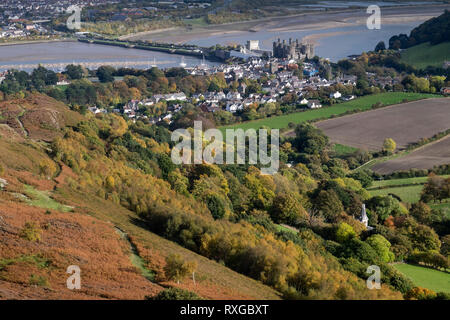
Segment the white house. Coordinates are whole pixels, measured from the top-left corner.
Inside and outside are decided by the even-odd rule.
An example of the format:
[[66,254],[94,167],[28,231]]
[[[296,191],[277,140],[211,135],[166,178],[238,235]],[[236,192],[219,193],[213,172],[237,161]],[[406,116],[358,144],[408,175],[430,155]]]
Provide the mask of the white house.
[[226,107],[226,111],[233,113],[237,112],[238,110],[242,110],[243,108],[243,104],[239,102],[229,102]]
[[342,94],[338,91],[335,92],[330,94],[330,98],[338,99],[342,97]]
[[300,102],[300,104],[305,105],[307,105],[309,101],[305,98],[303,98]]
[[322,106],[318,100],[311,100],[307,103],[308,107],[308,108],[313,109],[321,108]]

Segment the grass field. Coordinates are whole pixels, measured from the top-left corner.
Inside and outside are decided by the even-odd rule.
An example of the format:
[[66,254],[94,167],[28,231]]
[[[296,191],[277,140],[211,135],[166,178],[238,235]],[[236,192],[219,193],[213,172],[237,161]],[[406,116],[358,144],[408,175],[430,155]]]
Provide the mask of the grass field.
[[[400,197],[404,202],[413,203],[420,201],[420,195],[422,191],[424,183],[427,181],[427,177],[415,177],[413,178],[397,179],[377,181],[374,181],[372,185],[367,189],[372,196],[384,196],[390,194],[394,194]],[[434,209],[439,209],[443,210],[446,215],[450,214],[450,202],[445,202],[440,204],[429,203],[430,207]],[[450,177],[450,175],[444,175],[440,177],[446,178]]]
[[330,117],[341,115],[347,112],[359,110],[362,111],[370,110],[372,106],[378,102],[380,102],[387,106],[400,103],[405,99],[411,101],[435,97],[441,97],[436,95],[416,93],[394,92],[388,92],[379,94],[366,96],[350,101],[319,109],[303,111],[285,115],[277,116],[226,126],[219,128],[223,131],[226,129],[236,129],[240,128],[245,130],[250,129],[258,129],[263,126],[266,126],[275,129],[287,128],[290,122],[297,124],[304,122],[332,118]]
[[450,293],[450,273],[447,273],[440,271],[423,267],[405,264],[397,264],[393,266],[399,271],[412,280],[415,285],[426,288],[432,290],[436,292],[446,292]]
[[334,144],[333,146],[333,150],[336,154],[338,156],[343,156],[349,154],[351,154],[358,150],[359,149],[350,146],[339,144]]
[[445,42],[437,45],[432,46],[428,43],[421,44],[410,48],[406,50],[402,53],[402,61],[419,69],[423,69],[428,66],[441,67],[445,61],[450,61],[450,42]]
[[[388,180],[374,181],[372,185],[369,189],[373,189],[382,187],[391,186],[400,186],[407,185],[420,184],[422,185],[427,181],[428,177],[413,177],[415,178],[394,179]],[[450,175],[443,175],[440,177],[446,178],[450,177]]]
[[403,202],[414,203],[418,202],[420,199],[420,195],[423,188],[422,184],[416,186],[405,186],[388,188],[382,189],[370,190],[369,193],[373,196],[385,196],[389,194],[394,194],[401,198]]

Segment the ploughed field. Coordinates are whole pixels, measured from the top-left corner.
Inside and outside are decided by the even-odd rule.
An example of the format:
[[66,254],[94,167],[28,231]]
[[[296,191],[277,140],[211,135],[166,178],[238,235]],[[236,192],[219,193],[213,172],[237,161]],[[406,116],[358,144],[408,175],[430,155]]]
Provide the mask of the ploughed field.
[[[397,149],[403,149],[412,143],[417,142],[423,138],[430,138],[436,134],[450,129],[450,99],[446,98],[436,98],[423,100],[401,104],[346,116],[338,118],[321,121],[315,124],[330,138],[331,142],[337,143],[353,147],[367,149],[372,151],[381,150],[385,138],[392,138],[397,144]],[[419,153],[423,157],[427,157],[427,152],[434,151],[429,159],[423,159],[427,164],[429,160],[441,164],[442,157],[446,158],[447,162],[450,162],[450,143],[448,141],[437,144],[424,152]],[[402,157],[400,161],[404,161],[406,157]]]
[[429,169],[435,166],[446,164],[450,163],[450,136],[447,136],[440,140],[424,146],[402,157],[393,159],[380,163],[374,165],[371,169],[376,172],[382,174],[389,174],[395,171],[414,169]]

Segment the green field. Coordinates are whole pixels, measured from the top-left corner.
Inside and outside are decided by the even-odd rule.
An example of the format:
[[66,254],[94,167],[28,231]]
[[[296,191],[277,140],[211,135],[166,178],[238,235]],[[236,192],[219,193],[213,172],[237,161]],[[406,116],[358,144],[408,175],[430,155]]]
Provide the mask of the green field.
[[[372,185],[369,189],[373,189],[382,187],[393,186],[398,186],[409,185],[420,184],[422,185],[427,181],[428,177],[415,177],[413,178],[395,179],[376,181],[374,181]],[[440,177],[446,178],[450,177],[450,175],[443,175]]]
[[358,150],[359,149],[350,146],[339,144],[334,144],[333,146],[333,150],[336,154],[338,156],[343,156],[354,153],[354,152]]
[[423,267],[413,265],[403,264],[395,264],[394,267],[399,271],[412,280],[415,285],[426,288],[432,290],[436,292],[446,292],[450,293],[450,273],[445,272]]
[[[400,197],[404,202],[413,203],[420,201],[420,195],[422,191],[424,183],[427,181],[428,177],[415,177],[413,178],[395,179],[378,181],[374,181],[372,185],[367,189],[372,196],[377,196],[381,195],[384,196],[390,194],[394,194]],[[444,203],[442,204],[432,204],[431,206],[434,208],[447,210],[450,205],[450,203]],[[450,175],[444,175],[441,177],[445,178],[450,177]]]
[[223,131],[226,129],[236,129],[240,128],[245,130],[250,129],[258,129],[263,126],[266,126],[275,129],[287,128],[290,122],[297,124],[304,122],[330,118],[333,116],[341,115],[347,112],[359,110],[364,111],[370,110],[372,106],[378,102],[380,102],[386,105],[392,105],[400,103],[405,99],[412,101],[426,98],[441,97],[436,95],[417,93],[395,92],[388,92],[379,94],[366,96],[350,101],[319,109],[311,110],[284,115],[271,117],[227,126],[219,127]]
[[446,42],[433,46],[428,43],[421,44],[407,49],[402,53],[401,58],[402,61],[419,69],[423,69],[427,67],[427,66],[442,67],[443,63],[450,60],[450,42]]
[[421,185],[417,185],[415,186],[409,186],[395,187],[382,189],[370,190],[369,193],[373,196],[385,196],[389,194],[394,194],[401,198],[403,202],[414,203],[418,202],[420,199],[420,195],[423,188],[423,186]]

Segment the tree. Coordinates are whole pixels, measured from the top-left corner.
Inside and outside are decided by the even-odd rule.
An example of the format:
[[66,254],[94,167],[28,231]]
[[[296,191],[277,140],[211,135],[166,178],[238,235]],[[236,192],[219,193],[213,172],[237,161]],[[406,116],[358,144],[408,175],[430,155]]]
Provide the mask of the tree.
[[197,262],[193,261],[189,262],[184,261],[181,255],[177,254],[170,254],[166,259],[166,265],[164,268],[164,272],[167,280],[173,280],[179,283],[191,273],[195,282],[195,271],[197,267]]
[[417,220],[421,223],[425,223],[428,222],[428,221],[431,216],[431,208],[425,203],[421,201],[417,203],[413,204],[410,210],[410,214]]
[[336,231],[336,239],[339,243],[343,243],[351,239],[356,237],[356,233],[353,228],[353,227],[348,224],[344,222],[341,222],[338,226],[338,227]]
[[378,215],[379,222],[383,222],[391,215],[395,217],[402,212],[399,201],[391,196],[375,196],[367,201],[367,207]]
[[440,243],[439,237],[434,230],[427,226],[423,225],[419,225],[412,229],[409,233],[409,237],[412,242],[414,247],[420,251],[425,252],[429,250],[434,250],[439,251],[441,246],[441,241]]
[[363,188],[367,188],[371,186],[373,182],[373,179],[368,170],[358,170],[350,175],[350,177],[356,180],[360,181]]
[[386,46],[384,41],[381,41],[376,45],[375,50],[376,52],[380,52],[381,51],[386,50]]
[[212,216],[216,219],[222,219],[225,215],[225,205],[221,197],[220,197],[216,195],[212,194],[207,197],[206,202],[208,208],[211,212]]
[[296,225],[300,219],[306,217],[306,213],[304,209],[301,204],[300,200],[292,192],[287,194],[283,194],[277,195],[274,199],[272,208],[270,213],[273,221],[277,223],[284,223],[292,225]]
[[397,146],[396,145],[395,141],[391,138],[387,138],[384,140],[383,147],[383,151],[387,153],[387,154],[391,154],[395,151]]
[[318,195],[313,201],[315,208],[319,210],[322,215],[327,221],[332,222],[336,221],[337,217],[344,211],[344,208],[341,201],[338,196],[334,190],[330,189],[331,190],[321,190]]
[[83,68],[79,65],[75,65],[71,64],[66,66],[65,71],[69,79],[75,80],[83,78],[84,73]]
[[431,173],[428,178],[423,188],[421,196],[421,200],[425,202],[436,201],[441,201],[444,199],[449,197],[449,191],[450,179],[446,180],[438,176],[433,173]]
[[113,82],[114,80],[114,76],[115,70],[113,67],[107,66],[102,66],[98,68],[97,72],[97,76],[99,79],[99,81],[104,83],[109,82]]
[[40,174],[48,179],[49,179],[54,176],[57,170],[57,166],[56,165],[52,160],[48,159],[43,159],[39,164],[39,168]]
[[328,143],[328,137],[319,129],[308,123],[303,123],[295,128],[296,138],[294,144],[298,151],[309,154],[320,154],[324,150]]
[[377,253],[379,257],[382,261],[387,263],[392,262],[393,262],[395,257],[393,253],[390,251],[391,243],[385,238],[381,235],[377,234],[375,234],[366,239],[366,241]]

